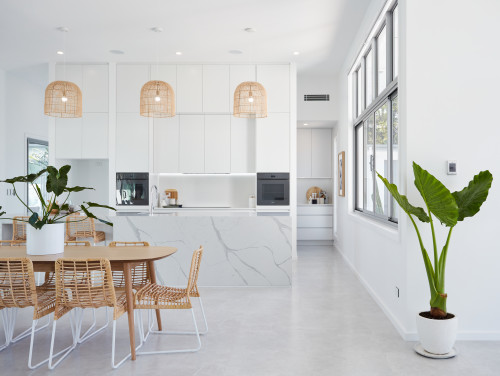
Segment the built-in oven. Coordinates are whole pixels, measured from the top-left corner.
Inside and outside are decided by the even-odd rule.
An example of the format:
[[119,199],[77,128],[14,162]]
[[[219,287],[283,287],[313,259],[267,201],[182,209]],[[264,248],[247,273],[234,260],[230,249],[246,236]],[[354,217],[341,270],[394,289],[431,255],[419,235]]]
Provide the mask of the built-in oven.
[[116,173],[116,206],[123,206],[130,205],[139,206],[149,206],[149,173]]
[[290,205],[289,192],[289,173],[257,173],[257,205]]

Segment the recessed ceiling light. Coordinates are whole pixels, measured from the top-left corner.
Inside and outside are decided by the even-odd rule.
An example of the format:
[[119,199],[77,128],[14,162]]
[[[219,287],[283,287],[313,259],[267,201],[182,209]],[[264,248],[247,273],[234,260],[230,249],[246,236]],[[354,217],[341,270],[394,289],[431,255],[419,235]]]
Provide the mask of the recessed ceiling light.
[[299,51],[295,51],[294,50],[293,55],[300,55],[300,52]]
[[244,53],[240,50],[231,50],[227,52],[231,53],[229,54],[233,54],[238,55]]
[[256,29],[249,27],[247,28],[245,28],[244,31],[247,32],[251,33],[256,32]]
[[120,50],[109,50],[109,52],[113,54],[120,55],[124,54],[124,51]]
[[152,26],[151,31],[158,33],[163,32],[163,28],[161,27],[153,27]]
[[302,124],[305,126],[306,126],[310,125],[307,123]]
[[174,54],[178,55],[182,55],[182,52],[180,51],[178,51]]
[[60,55],[64,55],[64,52],[62,51],[57,51],[57,54]]

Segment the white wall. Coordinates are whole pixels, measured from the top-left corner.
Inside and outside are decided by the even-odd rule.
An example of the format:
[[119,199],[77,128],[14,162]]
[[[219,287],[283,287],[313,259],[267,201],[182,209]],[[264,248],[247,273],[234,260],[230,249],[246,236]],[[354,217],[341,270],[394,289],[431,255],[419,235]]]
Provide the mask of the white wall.
[[[334,76],[315,75],[311,73],[302,73],[297,76],[297,119],[300,120],[314,121],[327,120],[331,121],[338,119],[338,102],[336,77]],[[321,102],[311,101],[304,102],[304,94],[330,94],[330,101]]]
[[[6,165],[6,143],[5,120],[6,115],[5,90],[5,72],[0,69],[0,180],[4,180],[6,177],[5,173]],[[5,206],[6,193],[7,185],[4,184],[0,184],[0,206]],[[0,239],[2,239],[2,235],[1,230],[2,226],[0,226]]]

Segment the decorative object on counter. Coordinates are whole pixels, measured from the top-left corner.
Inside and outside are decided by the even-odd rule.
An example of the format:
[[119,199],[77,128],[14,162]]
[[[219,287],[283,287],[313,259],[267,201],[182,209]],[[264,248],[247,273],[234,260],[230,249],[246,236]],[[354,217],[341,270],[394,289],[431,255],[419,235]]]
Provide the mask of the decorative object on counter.
[[256,206],[256,196],[254,195],[249,195],[249,208],[255,208]]
[[175,116],[175,98],[173,89],[167,82],[156,80],[154,81],[150,81],[143,85],[140,96],[140,115],[146,117],[162,118]]
[[167,189],[165,190],[165,194],[170,200],[170,198],[174,198],[174,199],[178,200],[178,191],[175,189]]
[[342,197],[345,197],[345,152],[343,151],[338,154],[338,195]]
[[[427,210],[411,205],[406,196],[400,194],[396,185],[391,183],[379,174],[377,174],[400,207],[409,217],[417,234],[426,271],[431,294],[430,305],[430,311],[422,312],[417,315],[417,329],[422,346],[426,353],[421,353],[416,346],[415,350],[424,356],[433,357],[446,355],[453,356],[454,352],[453,346],[456,338],[457,324],[457,317],[447,312],[447,295],[445,291],[445,269],[449,244],[452,232],[457,223],[468,217],[472,217],[479,212],[480,208],[487,198],[493,179],[492,174],[488,171],[483,171],[476,175],[463,190],[451,193],[441,182],[413,161],[414,182],[416,187],[423,199]],[[424,245],[420,232],[415,222],[414,216],[422,222],[430,224],[433,243],[433,264]],[[436,242],[436,238],[432,214],[443,224],[449,228],[446,242],[439,256]]]
[[[71,188],[67,186],[68,180],[68,176],[71,166],[65,165],[58,170],[56,167],[50,166],[36,173],[26,175],[0,181],[5,183],[12,184],[13,191],[19,200],[26,208],[30,214],[29,218],[23,221],[31,226],[26,226],[27,246],[27,253],[31,255],[40,255],[47,254],[62,253],[64,249],[64,240],[65,218],[71,214],[67,212],[69,208],[68,200],[71,192],[80,192],[84,190],[90,190],[94,188],[76,186]],[[41,204],[40,213],[36,212],[25,203],[19,196],[14,183],[29,183],[36,193]],[[110,226],[114,225],[112,223],[98,218],[89,209],[98,207],[112,210],[116,210],[108,206],[90,202],[84,202],[76,212],[83,212],[87,216],[80,219],[75,219],[75,221],[81,221],[88,217],[98,220]],[[47,172],[46,185],[46,191],[53,194],[46,203],[39,185],[34,181]],[[63,195],[67,193],[62,205],[57,204],[57,198]],[[0,207],[0,218],[6,213]],[[21,216],[16,219],[20,221]],[[12,218],[1,218],[4,219],[14,219]]]
[[[45,93],[44,114],[52,117],[67,118],[82,118],[82,94],[80,88],[75,83],[63,80],[51,82],[46,88]],[[63,33],[64,52],[66,51],[65,44],[65,37],[69,29],[65,27],[59,27],[57,30]],[[66,76],[66,58],[64,53],[64,79]]]
[[241,118],[267,118],[267,94],[263,85],[257,82],[247,81],[238,85],[234,93],[234,97],[233,116]]
[[306,198],[309,204],[312,204],[312,199],[314,198],[318,198],[320,194],[323,190],[319,187],[315,186],[313,186],[309,188],[306,193]]
[[328,195],[326,191],[321,191],[319,195],[320,199],[323,199],[323,204],[328,204]]

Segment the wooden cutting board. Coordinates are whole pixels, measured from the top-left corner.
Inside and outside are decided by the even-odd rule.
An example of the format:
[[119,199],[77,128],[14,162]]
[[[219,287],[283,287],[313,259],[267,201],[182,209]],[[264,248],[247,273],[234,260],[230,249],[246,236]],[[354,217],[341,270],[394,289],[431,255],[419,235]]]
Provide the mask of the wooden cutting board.
[[165,194],[171,198],[178,200],[178,191],[175,189],[166,189],[165,192]]
[[309,188],[306,193],[306,198],[308,201],[310,196],[311,197],[313,193],[315,193],[317,194],[317,198],[319,198],[319,193],[324,190],[319,187],[315,186],[313,186]]

